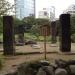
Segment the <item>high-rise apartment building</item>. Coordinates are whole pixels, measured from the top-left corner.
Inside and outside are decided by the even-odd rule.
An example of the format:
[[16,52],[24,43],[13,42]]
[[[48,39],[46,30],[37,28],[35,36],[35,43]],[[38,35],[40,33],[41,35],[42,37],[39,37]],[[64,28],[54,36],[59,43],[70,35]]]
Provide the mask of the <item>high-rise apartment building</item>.
[[38,18],[47,19],[49,19],[49,14],[46,8],[43,8],[43,10],[39,11],[38,16]]
[[17,18],[22,19],[25,17],[33,15],[35,16],[35,0],[15,0],[15,6],[16,4],[15,9],[15,13]]
[[50,19],[51,21],[55,21],[55,8],[56,7],[52,6],[50,8]]

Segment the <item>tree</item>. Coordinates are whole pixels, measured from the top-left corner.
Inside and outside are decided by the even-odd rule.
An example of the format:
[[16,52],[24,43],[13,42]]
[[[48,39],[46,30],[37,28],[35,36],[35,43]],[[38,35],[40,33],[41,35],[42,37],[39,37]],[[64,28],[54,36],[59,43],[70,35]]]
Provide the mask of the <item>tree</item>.
[[49,19],[45,19],[37,18],[36,20],[36,24],[39,25],[43,25],[47,24],[50,25],[50,23]]
[[8,11],[8,10],[12,9],[15,5],[11,5],[8,1],[4,0],[0,0],[0,17],[2,15],[6,15]]
[[38,34],[39,31],[38,28],[39,30],[38,26],[39,27],[42,25],[48,24],[49,26],[50,22],[48,19],[44,19],[36,18],[33,16],[27,16],[29,17],[25,17],[23,20],[23,21],[25,25],[26,26],[31,28],[29,29],[31,34],[32,31],[32,35],[33,34],[38,37],[39,32]]
[[8,14],[6,13],[16,5],[11,5],[8,1],[4,0],[0,0],[0,33],[4,32],[3,31],[3,17],[1,16]]
[[45,25],[50,25],[50,21],[47,19],[43,19],[37,18],[36,20],[35,18],[35,23],[34,24],[31,28],[30,32],[37,37],[37,40],[39,40],[39,38],[40,32],[39,34],[40,30],[40,28],[39,30],[40,26]]
[[37,25],[33,25],[30,31],[31,33],[37,37],[37,40],[39,40],[39,26]]
[[23,20],[23,21],[25,24],[33,26],[31,25],[35,25],[36,21],[35,23],[35,19],[34,16],[27,16],[29,17],[25,17]]
[[25,17],[23,20],[26,30],[26,32],[30,32],[32,27],[34,26],[32,25],[36,25],[36,20],[34,16],[33,15],[31,16]]
[[25,23],[21,20],[17,18],[14,18],[14,25],[17,26],[24,24]]

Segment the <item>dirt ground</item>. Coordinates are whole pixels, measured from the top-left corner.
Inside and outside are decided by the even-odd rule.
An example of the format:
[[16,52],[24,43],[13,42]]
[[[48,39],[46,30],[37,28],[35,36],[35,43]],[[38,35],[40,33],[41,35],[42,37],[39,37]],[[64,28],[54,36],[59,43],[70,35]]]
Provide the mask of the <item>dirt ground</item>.
[[[37,54],[25,55],[11,56],[4,57],[6,58],[5,61],[3,69],[0,71],[0,75],[3,75],[11,71],[11,72],[15,70],[19,64],[29,61],[42,60],[44,60],[44,53],[40,54]],[[47,55],[47,59],[51,62],[52,62],[56,59],[62,59],[66,60],[75,59],[75,54],[71,54],[67,55],[69,54],[65,55],[67,54],[55,53],[58,52],[59,52],[59,45],[57,42],[56,47],[51,47],[51,44],[49,43],[47,43],[47,52],[52,52],[48,54]],[[25,53],[32,52],[44,52],[44,48],[43,45],[44,47],[43,43],[38,43],[39,46],[40,44],[40,49],[35,49],[30,46],[31,45],[20,46],[16,46],[16,52],[21,52]],[[75,53],[74,52],[75,48],[75,44],[72,44],[71,52]]]

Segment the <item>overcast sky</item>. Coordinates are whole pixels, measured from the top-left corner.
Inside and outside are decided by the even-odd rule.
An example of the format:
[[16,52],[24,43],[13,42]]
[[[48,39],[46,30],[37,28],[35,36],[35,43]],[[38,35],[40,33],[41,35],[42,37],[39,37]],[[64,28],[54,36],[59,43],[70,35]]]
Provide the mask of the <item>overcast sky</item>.
[[[55,9],[56,13],[55,11],[56,15],[55,13],[56,17],[60,17],[59,16],[64,10],[68,8],[68,6],[72,5],[70,4],[75,4],[75,0],[36,0],[36,11],[38,14],[38,11],[42,10],[42,8],[48,7],[49,8],[51,6],[55,6]],[[14,3],[14,0],[7,0],[10,1],[12,3]]]

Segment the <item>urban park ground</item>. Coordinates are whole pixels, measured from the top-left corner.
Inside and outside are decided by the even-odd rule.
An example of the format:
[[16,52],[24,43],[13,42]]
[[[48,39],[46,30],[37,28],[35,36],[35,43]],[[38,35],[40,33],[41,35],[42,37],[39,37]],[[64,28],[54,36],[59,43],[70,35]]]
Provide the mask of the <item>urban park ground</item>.
[[[31,47],[31,45],[18,46],[14,47],[16,48],[16,53],[18,53],[22,55],[10,56],[5,56],[7,57],[2,56],[1,58],[4,58],[3,67],[2,71],[1,69],[0,71],[0,75],[7,74],[5,73],[11,72],[15,70],[19,64],[26,62],[32,61],[43,60],[44,58],[44,44],[43,43],[45,42],[38,42],[38,46],[39,44],[40,48],[35,48]],[[69,54],[64,54],[60,53],[59,48],[59,42],[58,44],[57,42],[55,47],[52,47],[50,42],[47,42],[47,60],[51,62],[52,62],[56,59],[62,59],[66,60],[75,59],[75,43],[72,43],[71,46],[71,54],[67,53]],[[2,54],[3,49],[1,45],[0,48],[0,54]]]

